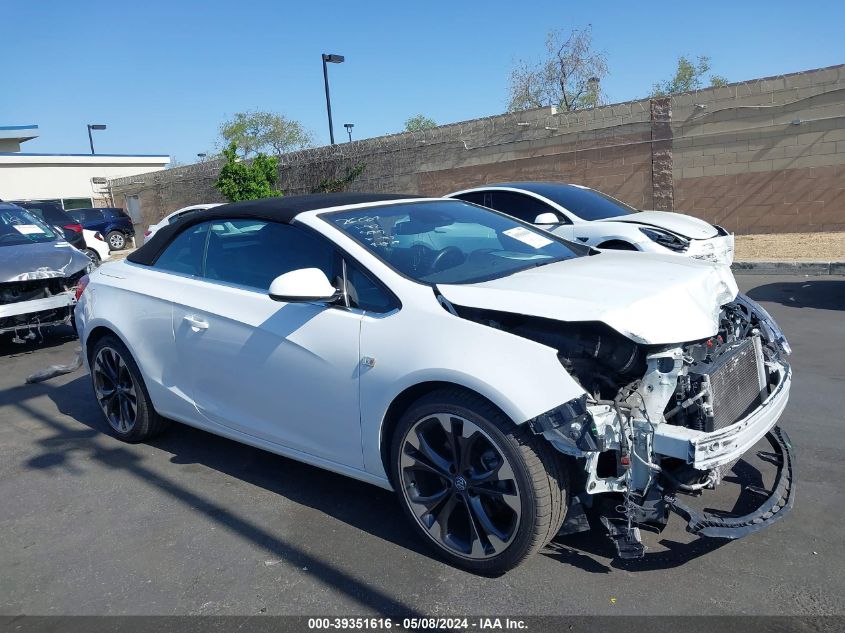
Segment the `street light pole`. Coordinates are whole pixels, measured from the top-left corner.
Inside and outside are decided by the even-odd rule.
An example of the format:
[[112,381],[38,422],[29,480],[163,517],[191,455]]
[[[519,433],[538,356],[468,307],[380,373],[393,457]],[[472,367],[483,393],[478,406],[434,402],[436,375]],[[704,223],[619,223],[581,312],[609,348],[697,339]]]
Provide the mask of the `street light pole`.
[[348,133],[349,137],[349,142],[351,142],[351,131],[354,126],[354,124],[350,123],[345,123],[344,126],[346,129]]
[[89,143],[92,156],[95,154],[93,143],[92,130],[104,130],[108,127],[106,125],[98,124],[88,124],[87,127],[89,139]]
[[333,146],[335,144],[333,132],[333,125],[331,109],[329,85],[327,67],[327,63],[341,63],[345,60],[344,56],[335,54],[327,54],[323,53],[322,57],[324,80],[328,119],[330,136],[330,142]]

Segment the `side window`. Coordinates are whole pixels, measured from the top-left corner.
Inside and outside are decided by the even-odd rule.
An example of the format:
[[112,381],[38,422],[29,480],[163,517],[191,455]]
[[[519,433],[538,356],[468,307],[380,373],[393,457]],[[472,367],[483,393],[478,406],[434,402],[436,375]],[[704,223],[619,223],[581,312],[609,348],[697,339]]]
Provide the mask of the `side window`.
[[191,209],[193,210],[188,210],[181,213],[172,217],[168,220],[168,224],[173,224],[176,222],[193,215],[200,211],[200,209]]
[[337,282],[335,250],[329,242],[293,226],[251,219],[212,221],[205,261],[204,276],[210,279],[260,289],[266,291],[277,276],[301,268],[317,268],[323,271],[331,282]]
[[369,275],[364,272],[353,262],[346,260],[346,286],[349,299],[350,307],[381,313],[388,312],[397,306],[397,300],[373,280]]
[[494,191],[492,197],[492,208],[512,216],[529,223],[533,224],[537,216],[543,213],[555,213],[559,218],[561,214],[557,212],[552,208],[538,199],[519,193],[507,191]]
[[178,235],[167,247],[155,262],[154,267],[162,270],[197,276],[201,275],[203,258],[209,225],[209,223],[203,223],[189,228]]
[[485,192],[473,192],[467,193],[457,196],[457,198],[468,202],[484,206],[485,198]]

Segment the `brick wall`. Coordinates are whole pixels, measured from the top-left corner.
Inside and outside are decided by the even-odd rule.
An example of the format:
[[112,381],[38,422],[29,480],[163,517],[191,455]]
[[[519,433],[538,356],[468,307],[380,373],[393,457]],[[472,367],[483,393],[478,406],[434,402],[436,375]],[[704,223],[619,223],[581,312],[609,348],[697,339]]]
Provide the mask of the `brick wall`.
[[[546,108],[442,126],[422,132],[400,134],[306,150],[280,157],[280,186],[287,194],[310,193],[323,178],[340,178],[351,166],[364,165],[365,171],[349,188],[358,191],[389,191],[437,195],[483,183],[512,180],[550,180],[576,182],[605,191],[637,207],[680,210],[717,223],[739,233],[845,229],[845,65],[779,77],[743,82],[663,99],[633,101],[579,112],[553,114]],[[147,224],[178,208],[194,203],[222,201],[213,186],[220,164],[214,161],[110,182],[117,205],[125,204],[125,196],[137,195]]]

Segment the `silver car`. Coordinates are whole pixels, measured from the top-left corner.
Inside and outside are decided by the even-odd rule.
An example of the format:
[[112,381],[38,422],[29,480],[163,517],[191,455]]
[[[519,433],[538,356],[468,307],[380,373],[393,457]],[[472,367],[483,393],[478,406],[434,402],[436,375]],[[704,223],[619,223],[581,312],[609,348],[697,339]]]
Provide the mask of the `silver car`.
[[0,202],[0,335],[11,333],[16,343],[35,338],[42,327],[71,323],[72,309],[76,302],[76,286],[91,264],[91,259],[69,244],[53,230],[23,208],[7,203]]

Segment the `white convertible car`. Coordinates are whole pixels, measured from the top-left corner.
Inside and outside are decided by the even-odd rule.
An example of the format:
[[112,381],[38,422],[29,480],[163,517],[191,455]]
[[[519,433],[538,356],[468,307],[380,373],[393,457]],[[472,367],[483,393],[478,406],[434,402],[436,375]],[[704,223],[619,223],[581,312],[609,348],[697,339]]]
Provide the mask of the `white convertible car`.
[[566,239],[583,243],[602,249],[628,250],[680,255],[730,265],[733,261],[734,237],[722,228],[685,214],[661,211],[640,211],[606,194],[580,185],[544,182],[516,182],[486,185],[453,193],[446,196],[467,201],[507,213],[524,221],[535,224]]
[[[622,556],[642,556],[638,525],[665,526],[670,510],[685,516],[691,533],[732,539],[760,529],[785,515],[792,502],[792,449],[777,423],[786,405],[791,381],[787,343],[765,310],[739,294],[728,268],[686,258],[603,251],[565,241],[501,213],[456,200],[365,194],[331,194],[252,201],[221,206],[166,226],[125,261],[103,265],[87,278],[76,309],[76,321],[98,402],[115,436],[130,442],[146,440],[174,420],[395,491],[412,528],[450,563],[481,573],[499,573],[519,564],[562,530],[588,529],[584,507],[608,505],[603,519]],[[765,437],[778,464],[776,479],[760,508],[744,516],[705,513],[688,504],[686,495],[716,487],[729,467]]]

